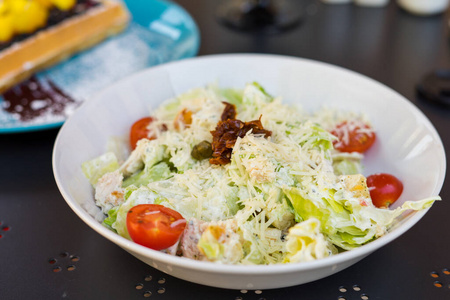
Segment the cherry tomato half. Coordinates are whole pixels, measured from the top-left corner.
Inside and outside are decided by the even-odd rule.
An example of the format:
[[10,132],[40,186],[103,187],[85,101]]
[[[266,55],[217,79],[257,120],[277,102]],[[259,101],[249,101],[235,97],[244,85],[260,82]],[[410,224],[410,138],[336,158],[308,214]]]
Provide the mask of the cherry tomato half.
[[133,207],[128,211],[126,223],[129,234],[132,240],[137,243],[152,249],[159,250],[165,249],[173,245],[177,242],[185,228],[186,224],[186,220],[177,212],[164,206],[156,204],[142,204]]
[[330,132],[334,135],[339,139],[333,142],[335,149],[336,149],[342,152],[357,152],[362,153],[368,150],[373,144],[375,142],[376,136],[369,125],[359,121],[351,121],[349,122],[345,121],[335,126],[337,127]]
[[399,198],[402,193],[403,189],[403,185],[401,181],[394,176],[389,174],[383,173],[377,173],[367,177],[367,184],[373,204],[377,207],[382,208],[388,208],[392,204]]
[[148,126],[152,121],[153,123],[153,118],[151,117],[146,117],[141,119],[140,119],[134,123],[131,127],[130,132],[130,145],[133,150],[136,148],[136,145],[139,140],[143,138],[152,139],[156,138],[152,136],[149,136],[149,131]]

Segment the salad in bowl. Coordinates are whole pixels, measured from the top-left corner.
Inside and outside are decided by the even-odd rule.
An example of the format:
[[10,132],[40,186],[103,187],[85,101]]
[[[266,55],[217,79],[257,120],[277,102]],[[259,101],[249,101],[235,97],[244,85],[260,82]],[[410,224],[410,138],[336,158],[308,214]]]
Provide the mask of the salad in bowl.
[[152,249],[191,259],[225,264],[256,265],[299,263],[320,259],[360,247],[386,234],[399,215],[411,210],[415,211],[429,208],[439,197],[431,197],[416,201],[406,201],[396,208],[388,207],[399,198],[403,190],[402,180],[394,174],[381,173],[365,174],[363,159],[377,140],[375,131],[367,115],[323,106],[311,114],[298,105],[284,103],[282,98],[274,96],[255,81],[240,88],[222,88],[214,84],[191,89],[162,103],[147,116],[131,124],[128,138],[111,137],[105,154],[90,159],[82,164],[83,173],[93,186],[95,202],[104,214],[103,225],[120,236]]
[[275,55],[225,54],[199,57],[153,67],[116,83],[84,102],[63,125],[56,140],[53,155],[53,167],[56,183],[67,204],[84,222],[99,234],[150,266],[177,278],[214,287],[238,289],[262,289],[286,287],[313,281],[341,271],[404,234],[422,218],[437,199],[445,177],[446,161],[442,142],[436,130],[423,113],[401,95],[374,80],[342,68],[311,60]]

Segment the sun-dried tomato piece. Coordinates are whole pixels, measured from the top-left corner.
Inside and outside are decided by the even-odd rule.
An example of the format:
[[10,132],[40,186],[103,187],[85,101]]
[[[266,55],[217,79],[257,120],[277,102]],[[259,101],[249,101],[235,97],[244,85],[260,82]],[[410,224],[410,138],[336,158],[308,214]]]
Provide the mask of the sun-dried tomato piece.
[[245,127],[244,125],[245,132],[241,137],[245,136],[246,133],[251,129],[253,134],[264,134],[266,138],[270,136],[271,136],[272,132],[263,128],[261,121],[261,115],[260,118],[258,120],[248,121],[250,122],[245,122]]
[[213,151],[212,158],[208,161],[212,164],[224,165],[231,162],[232,151],[238,137],[243,138],[251,129],[253,134],[264,134],[265,138],[271,136],[272,132],[263,128],[260,118],[260,119],[247,122],[243,122],[236,119],[228,119],[225,121],[219,121],[214,131],[210,131],[213,137],[212,146]]
[[218,164],[220,165],[229,163],[231,160],[232,149],[236,141],[238,132],[245,126],[244,122],[234,119],[229,119],[225,121],[219,121],[214,131],[210,131],[213,137],[212,146],[213,151],[212,158],[208,161],[212,164]]
[[225,106],[224,110],[221,116],[221,120],[224,121],[228,120],[229,119],[235,119],[236,115],[236,109],[235,105],[232,104],[227,102],[223,102],[223,103]]

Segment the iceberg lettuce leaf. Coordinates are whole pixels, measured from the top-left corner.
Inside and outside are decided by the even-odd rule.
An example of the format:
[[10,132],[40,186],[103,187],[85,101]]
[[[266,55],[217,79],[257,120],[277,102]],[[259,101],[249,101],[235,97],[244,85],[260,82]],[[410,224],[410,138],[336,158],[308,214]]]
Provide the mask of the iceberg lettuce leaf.
[[116,220],[117,216],[117,212],[119,208],[119,206],[116,206],[109,210],[107,214],[108,216],[108,217],[104,219],[102,224],[109,229],[117,233],[117,232],[112,226],[112,225]]
[[333,160],[333,169],[335,174],[338,175],[348,175],[361,174],[362,170],[361,160],[357,159],[347,158],[345,159],[337,160]]
[[104,174],[115,171],[120,167],[117,159],[114,153],[108,152],[100,156],[91,160],[85,162],[81,164],[82,171],[91,184],[95,187],[98,181]]
[[307,220],[314,217],[320,221],[324,235],[337,246],[343,249],[348,250],[358,247],[386,233],[388,229],[393,223],[396,218],[406,211],[411,210],[421,210],[429,207],[440,197],[434,197],[418,201],[407,201],[400,207],[394,210],[377,208],[371,204],[367,206],[358,205],[354,202],[348,201],[348,208],[333,198],[336,194],[330,194],[331,198],[329,199],[322,198],[322,202],[317,203],[307,197],[301,189],[294,188],[284,190],[295,211],[296,216],[296,220]]
[[315,218],[311,218],[306,221],[297,224],[290,228],[286,240],[286,250],[287,254],[282,263],[302,262],[310,261],[327,257],[337,252],[337,250],[330,242],[326,240],[320,229],[320,221]]
[[169,165],[164,162],[160,163],[150,167],[149,168],[147,164],[142,171],[131,176],[126,179],[123,183],[123,187],[127,187],[131,185],[134,185],[138,187],[147,185],[151,182],[158,181],[170,178],[172,175]]

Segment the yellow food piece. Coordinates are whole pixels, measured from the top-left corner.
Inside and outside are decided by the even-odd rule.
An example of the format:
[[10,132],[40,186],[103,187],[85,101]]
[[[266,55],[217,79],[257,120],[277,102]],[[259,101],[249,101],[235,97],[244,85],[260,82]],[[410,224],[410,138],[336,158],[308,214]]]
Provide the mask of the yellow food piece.
[[76,0],[51,0],[52,3],[59,9],[65,11],[70,9],[76,4]]
[[4,1],[0,0],[0,17],[7,13],[9,9],[9,8],[8,4]]
[[15,34],[30,34],[34,32],[38,29],[45,26],[47,22],[49,11],[53,6],[63,11],[71,9],[76,4],[76,0],[0,0],[0,42],[5,42],[11,39]]
[[48,9],[49,8],[53,5],[52,0],[34,0],[44,7]]
[[20,0],[16,0],[10,3],[10,13],[13,17],[13,26],[15,33],[20,34],[28,34],[33,32],[39,28],[45,26],[48,16],[48,11],[41,5],[35,1]]
[[12,23],[13,19],[11,15],[0,15],[0,42],[6,42],[10,40],[13,36],[14,34],[14,30],[13,25]]

